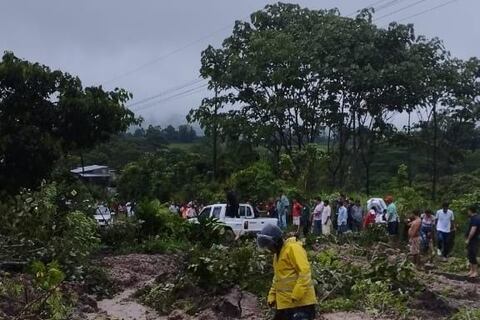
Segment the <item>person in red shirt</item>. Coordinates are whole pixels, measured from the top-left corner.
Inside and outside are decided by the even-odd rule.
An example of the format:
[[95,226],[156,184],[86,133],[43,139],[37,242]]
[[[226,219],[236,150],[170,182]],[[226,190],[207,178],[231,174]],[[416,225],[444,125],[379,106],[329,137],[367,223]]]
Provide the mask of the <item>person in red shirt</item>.
[[374,208],[370,209],[366,215],[365,215],[363,223],[363,227],[364,229],[368,227],[369,225],[373,225],[375,222],[376,216],[376,212]]
[[292,217],[293,215],[293,225],[296,226],[297,226],[297,234],[299,234],[300,230],[300,220],[302,212],[303,207],[300,202],[296,199],[294,199],[293,202]]

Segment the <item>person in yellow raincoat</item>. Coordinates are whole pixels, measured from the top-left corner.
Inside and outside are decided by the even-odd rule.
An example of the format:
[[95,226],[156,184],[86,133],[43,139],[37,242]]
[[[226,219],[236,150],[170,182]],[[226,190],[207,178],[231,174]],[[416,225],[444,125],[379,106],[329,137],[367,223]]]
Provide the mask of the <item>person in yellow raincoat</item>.
[[260,248],[267,249],[274,254],[273,262],[274,276],[271,288],[268,297],[268,304],[276,309],[274,320],[313,320],[315,317],[315,305],[317,302],[314,286],[312,281],[310,264],[308,260],[306,251],[303,247],[301,242],[297,241],[295,237],[290,238],[284,241],[281,229],[273,225],[267,225],[263,229],[257,236],[257,244]]

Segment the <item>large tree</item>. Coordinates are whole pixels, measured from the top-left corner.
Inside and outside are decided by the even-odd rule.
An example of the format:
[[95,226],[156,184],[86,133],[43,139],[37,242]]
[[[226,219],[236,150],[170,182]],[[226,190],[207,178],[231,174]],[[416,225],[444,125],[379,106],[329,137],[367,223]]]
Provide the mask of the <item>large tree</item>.
[[46,66],[20,59],[10,52],[6,52],[0,64],[0,184],[3,191],[14,192],[23,187],[37,188],[42,179],[47,178],[55,163],[63,154],[84,150],[109,139],[112,134],[126,130],[129,125],[136,122],[134,114],[126,108],[125,103],[132,95],[123,90],[105,91],[100,87],[91,87],[83,88],[79,79],[61,71],[53,71]]
[[292,157],[294,152],[303,150],[309,144],[316,141],[323,129],[328,128],[328,143],[329,169],[332,187],[343,185],[350,172],[364,171],[365,186],[369,192],[370,167],[375,158],[376,143],[393,128],[387,122],[392,113],[411,109],[422,100],[415,82],[418,77],[417,64],[421,62],[412,55],[412,49],[417,43],[412,26],[392,24],[386,29],[379,28],[372,23],[372,13],[365,9],[355,18],[341,17],[337,11],[302,9],[298,5],[280,4],[268,5],[264,10],[253,13],[250,22],[237,22],[232,35],[225,40],[221,48],[217,49],[210,47],[203,52],[201,73],[220,94],[212,99],[205,99],[200,107],[191,111],[189,120],[200,122],[207,135],[211,132],[219,132],[224,136],[236,137],[264,147],[271,151],[275,164],[282,152]]

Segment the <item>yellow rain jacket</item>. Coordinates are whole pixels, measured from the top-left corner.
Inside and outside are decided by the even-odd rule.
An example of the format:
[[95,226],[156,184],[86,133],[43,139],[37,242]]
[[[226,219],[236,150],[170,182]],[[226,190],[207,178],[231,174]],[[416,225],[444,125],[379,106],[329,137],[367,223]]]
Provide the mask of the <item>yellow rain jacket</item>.
[[293,237],[286,240],[278,256],[275,254],[273,263],[274,271],[274,276],[271,288],[268,297],[268,304],[276,303],[276,309],[280,310],[316,304],[316,297],[311,275],[311,270],[306,251],[304,249],[301,242],[298,241]]

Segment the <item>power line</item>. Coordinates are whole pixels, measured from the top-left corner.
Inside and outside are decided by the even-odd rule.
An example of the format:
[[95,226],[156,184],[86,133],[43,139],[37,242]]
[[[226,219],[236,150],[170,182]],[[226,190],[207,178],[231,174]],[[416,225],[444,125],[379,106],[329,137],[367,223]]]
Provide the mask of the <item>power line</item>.
[[152,107],[157,105],[157,104],[165,102],[179,99],[196,93],[201,91],[209,85],[207,84],[203,84],[203,85],[189,89],[173,95],[171,96],[166,97],[163,99],[158,100],[146,105],[136,109],[132,110],[132,111],[136,112],[148,109]]
[[380,4],[383,2],[390,1],[388,0],[380,0],[375,2],[374,2],[367,5],[348,14],[345,16],[349,17],[353,15],[363,9],[366,8],[374,7],[375,5]]
[[[229,24],[216,30],[202,37],[192,41],[167,53],[163,55],[153,59],[135,68],[125,72],[103,82],[103,84],[107,84],[123,78],[128,76],[169,57],[177,53],[198,43],[213,36],[214,35],[231,27],[233,24]],[[365,7],[372,7],[383,2],[390,1],[391,3],[399,1],[405,1],[403,0],[380,0],[369,4]],[[351,16],[362,9],[359,9],[346,16]],[[387,3],[381,9],[387,8],[389,3]]]
[[216,34],[232,26],[232,24],[228,25],[216,30],[202,37],[190,42],[167,53],[163,55],[153,59],[133,69],[122,74],[116,76],[108,80],[103,82],[103,85],[120,79],[130,75],[149,66],[154,64],[175,54],[200,42],[211,37]]
[[180,85],[166,90],[159,93],[129,104],[129,108],[140,104],[143,104],[159,97],[161,97],[167,95],[171,93],[202,82],[206,80],[203,79],[195,79],[197,80],[190,81],[186,83]]
[[428,0],[420,0],[418,1],[413,3],[407,6],[401,8],[389,13],[377,18],[374,20],[375,22],[382,19],[386,17],[388,17],[402,11],[406,10],[415,6],[426,1],[430,1]]
[[[200,91],[209,84],[203,84],[203,85],[189,89],[153,102],[152,104],[148,104],[133,111],[139,112],[138,111],[147,109],[160,103],[169,101],[191,95]],[[202,82],[205,79],[197,79],[167,90],[133,103],[128,106],[130,107],[146,103],[158,98],[179,90]],[[121,76],[122,77],[135,72],[146,66],[161,60],[196,43],[205,39],[222,30],[226,29],[230,25],[217,30],[206,36],[177,49],[166,55],[146,63],[132,71],[126,73]],[[389,7],[396,5],[405,0],[379,0],[368,5],[365,7],[370,7],[384,3],[379,7],[378,10],[383,10]],[[402,19],[397,21],[403,21],[410,18],[418,16],[442,7],[459,0],[451,0],[442,4]],[[420,0],[416,2],[389,13],[378,18],[375,20],[379,20],[417,5],[428,0]],[[350,14],[351,15],[360,10],[358,10]],[[387,1],[390,2],[383,3]]]
[[397,20],[397,22],[401,22],[427,13],[435,10],[441,8],[458,1],[459,0],[451,0],[433,7],[420,12],[404,18]]
[[387,9],[390,7],[395,6],[406,0],[391,0],[390,2],[380,6],[376,8],[375,12],[378,12],[382,10]]
[[164,103],[170,101],[177,100],[194,94],[202,91],[205,89],[206,85],[203,86],[191,89],[181,93],[153,102],[137,109],[131,111],[137,112],[141,111],[157,106],[162,103]]

